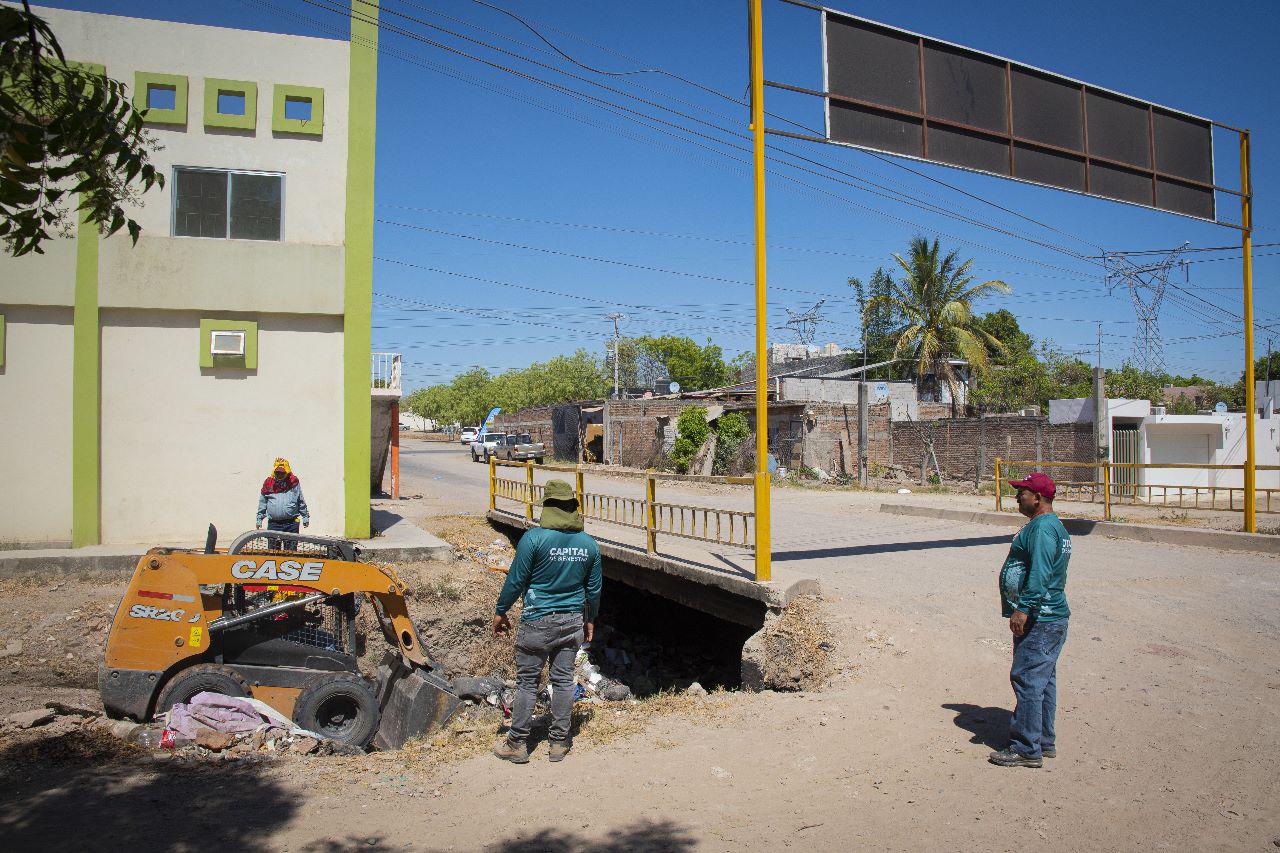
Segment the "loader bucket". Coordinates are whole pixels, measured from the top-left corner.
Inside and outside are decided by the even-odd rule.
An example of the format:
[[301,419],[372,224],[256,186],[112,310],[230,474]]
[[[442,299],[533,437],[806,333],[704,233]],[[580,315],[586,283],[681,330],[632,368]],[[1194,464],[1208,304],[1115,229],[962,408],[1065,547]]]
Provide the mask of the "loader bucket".
[[449,682],[434,672],[418,668],[407,670],[400,666],[392,667],[385,664],[379,668],[380,681],[384,684],[381,723],[373,741],[374,747],[381,750],[398,749],[410,738],[427,733],[444,725],[460,705],[460,699],[451,692]]

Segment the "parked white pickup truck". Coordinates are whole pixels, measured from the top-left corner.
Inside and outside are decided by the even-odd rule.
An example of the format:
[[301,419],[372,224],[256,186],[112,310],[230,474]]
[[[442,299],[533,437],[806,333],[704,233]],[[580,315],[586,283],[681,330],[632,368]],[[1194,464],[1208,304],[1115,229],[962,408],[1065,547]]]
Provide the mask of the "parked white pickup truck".
[[506,433],[484,433],[476,436],[470,445],[470,452],[474,462],[486,462],[506,437]]
[[542,464],[545,457],[545,448],[542,442],[533,442],[530,434],[524,433],[522,434],[507,434],[491,453],[498,458],[510,461],[527,461],[531,460],[538,464]]

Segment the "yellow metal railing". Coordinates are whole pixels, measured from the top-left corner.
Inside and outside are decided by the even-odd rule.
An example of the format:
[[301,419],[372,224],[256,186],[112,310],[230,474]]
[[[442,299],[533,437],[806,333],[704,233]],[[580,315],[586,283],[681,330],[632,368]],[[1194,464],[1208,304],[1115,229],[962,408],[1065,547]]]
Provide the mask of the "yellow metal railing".
[[[647,553],[658,553],[658,534],[680,538],[746,548],[754,553],[755,514],[749,511],[658,501],[657,486],[659,480],[741,485],[752,485],[753,477],[696,476],[645,472],[608,471],[609,476],[645,480],[645,497],[634,497],[586,490],[584,480],[587,472],[576,466],[538,465],[491,459],[489,467],[489,507],[497,510],[499,499],[523,505],[523,515],[531,521],[535,516],[534,509],[542,498],[544,487],[534,481],[534,470],[574,474],[575,491],[584,519],[645,531]],[[525,469],[521,477],[502,477],[499,468]]]
[[[995,495],[997,511],[1002,511],[1006,481],[1019,478],[1033,471],[1064,469],[1073,472],[1090,472],[1081,477],[1055,478],[1058,496],[1103,503],[1104,519],[1111,520],[1113,505],[1143,506],[1192,510],[1245,512],[1245,485],[1139,482],[1143,470],[1239,471],[1243,473],[1245,465],[1177,463],[1121,463],[1102,461],[1097,463],[1011,460],[996,457],[995,462]],[[1261,488],[1256,490],[1259,500],[1256,512],[1280,514],[1280,498],[1273,510],[1273,497],[1280,494],[1280,489]],[[1279,471],[1280,465],[1257,465],[1257,471]]]

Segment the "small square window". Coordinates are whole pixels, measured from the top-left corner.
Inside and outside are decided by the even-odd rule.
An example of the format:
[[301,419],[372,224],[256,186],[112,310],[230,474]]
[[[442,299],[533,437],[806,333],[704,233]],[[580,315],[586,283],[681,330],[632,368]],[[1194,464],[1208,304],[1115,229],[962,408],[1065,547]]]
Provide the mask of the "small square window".
[[147,88],[147,108],[150,109],[171,111],[177,108],[177,94],[176,87],[169,85],[149,84]]
[[286,119],[307,122],[311,121],[313,112],[312,107],[312,100],[308,98],[288,96],[285,99],[285,106],[284,113]]
[[219,90],[217,97],[217,112],[222,115],[244,116],[246,111],[246,97],[244,92]]

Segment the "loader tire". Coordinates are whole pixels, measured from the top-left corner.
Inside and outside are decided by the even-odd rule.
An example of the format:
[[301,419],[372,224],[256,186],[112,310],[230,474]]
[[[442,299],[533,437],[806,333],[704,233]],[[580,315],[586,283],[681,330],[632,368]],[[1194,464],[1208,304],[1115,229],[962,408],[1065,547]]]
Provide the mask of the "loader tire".
[[238,673],[228,667],[216,664],[197,664],[179,672],[172,677],[161,692],[154,713],[169,711],[175,704],[188,702],[195,695],[202,692],[211,692],[233,697],[248,697],[250,693],[247,683]]
[[376,694],[364,679],[354,674],[340,674],[318,678],[310,682],[298,695],[292,718],[299,726],[333,740],[364,749],[372,741],[380,723],[380,710]]

